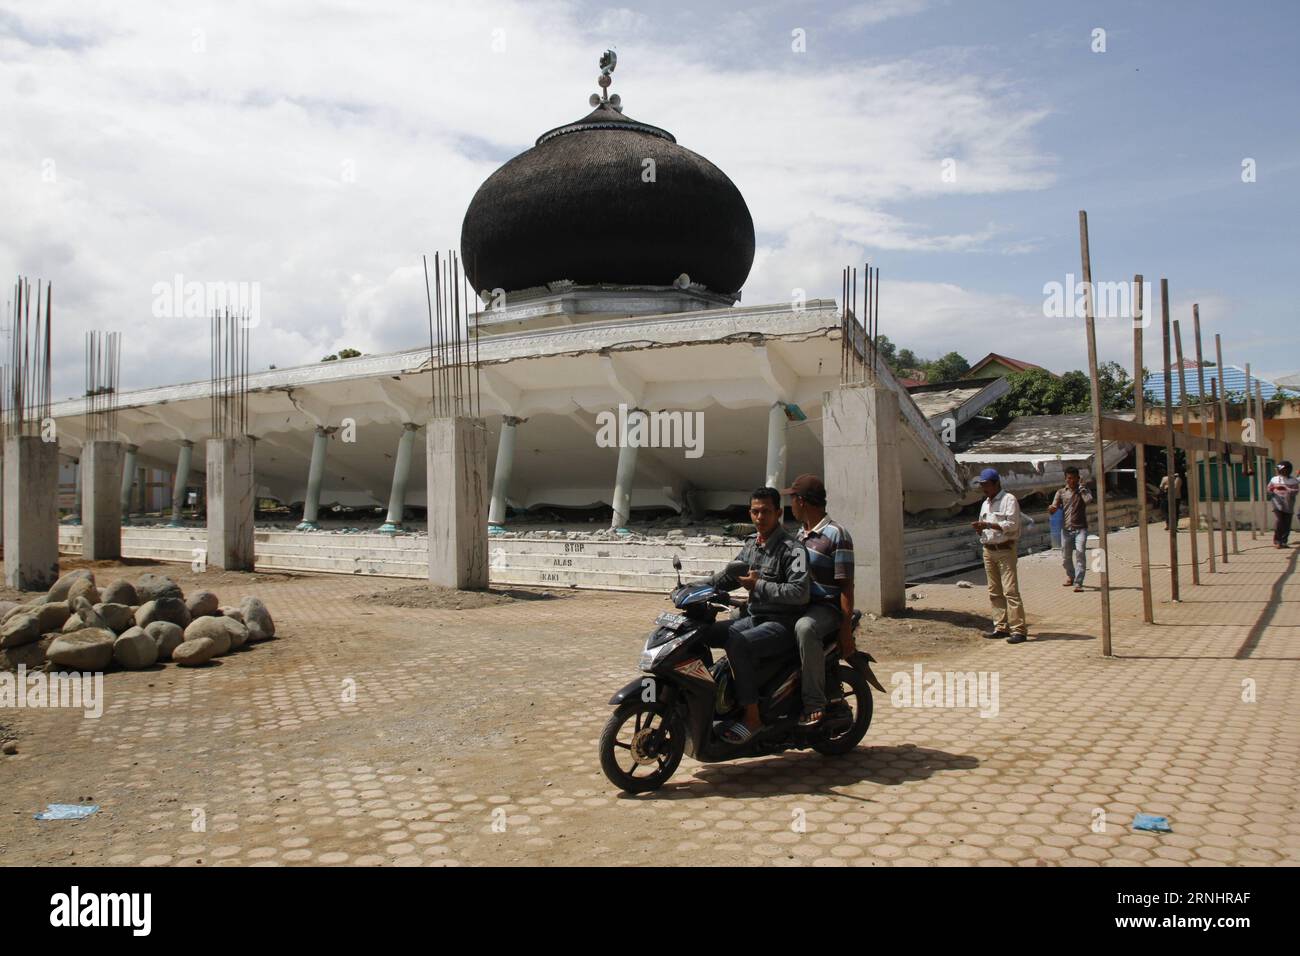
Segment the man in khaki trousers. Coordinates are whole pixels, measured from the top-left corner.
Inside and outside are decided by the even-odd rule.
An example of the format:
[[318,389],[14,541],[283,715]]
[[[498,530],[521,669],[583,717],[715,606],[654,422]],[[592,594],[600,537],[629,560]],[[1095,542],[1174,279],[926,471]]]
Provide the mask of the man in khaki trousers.
[[1001,489],[1000,475],[994,468],[986,468],[979,475],[979,484],[985,496],[978,520],[972,523],[972,528],[978,532],[981,540],[990,601],[994,614],[993,629],[982,636],[990,639],[1005,638],[1009,644],[1023,643],[1027,638],[1027,623],[1018,584],[1017,552],[1021,523],[1020,507],[1014,495]]

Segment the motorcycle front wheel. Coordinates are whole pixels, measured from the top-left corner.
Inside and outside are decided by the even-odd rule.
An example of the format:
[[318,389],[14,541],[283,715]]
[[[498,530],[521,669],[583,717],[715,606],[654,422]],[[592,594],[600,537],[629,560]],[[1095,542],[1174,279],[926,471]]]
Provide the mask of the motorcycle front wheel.
[[599,746],[601,767],[608,779],[616,786],[627,793],[642,793],[658,789],[677,769],[685,749],[685,728],[678,716],[659,702],[646,702],[637,697],[623,701],[609,719],[601,735]]

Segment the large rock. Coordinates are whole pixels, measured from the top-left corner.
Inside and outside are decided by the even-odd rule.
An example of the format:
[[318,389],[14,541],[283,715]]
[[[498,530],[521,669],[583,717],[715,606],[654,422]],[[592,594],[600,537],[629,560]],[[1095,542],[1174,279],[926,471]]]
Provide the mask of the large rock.
[[4,600],[0,600],[0,621],[3,621],[9,614],[17,609],[23,606],[17,602]]
[[152,666],[158,659],[158,645],[142,628],[132,627],[118,637],[113,646],[113,659],[120,666],[129,670],[138,670]]
[[48,647],[59,635],[49,633],[36,642],[0,650],[0,670],[16,670],[19,664],[24,665],[29,671],[43,666],[46,662],[46,652]]
[[186,600],[186,605],[192,618],[214,615],[219,613],[219,601],[217,595],[209,591],[199,591],[191,594]]
[[78,569],[67,573],[56,580],[47,593],[48,600],[59,601],[67,600],[73,584],[80,580],[88,580],[93,583],[94,579],[93,572],[88,569]]
[[42,636],[37,613],[24,613],[13,617],[0,627],[0,648],[6,649],[32,643],[38,641]]
[[5,612],[0,622],[6,622],[20,614],[35,613],[40,606],[34,603],[15,603]]
[[162,661],[171,661],[174,649],[184,642],[184,632],[179,626],[171,622],[161,621],[154,621],[144,628],[145,633],[153,640],[158,650],[157,660]]
[[239,608],[232,606],[224,606],[219,609],[221,615],[243,622],[243,616]]
[[249,640],[254,642],[269,639],[275,637],[275,627],[270,614],[264,603],[258,598],[250,596],[241,601],[240,609],[243,621],[249,631]]
[[86,628],[69,635],[61,635],[51,642],[46,652],[47,661],[59,667],[82,671],[102,671],[112,662],[116,637],[111,630],[96,628]]
[[149,601],[139,607],[135,615],[135,622],[137,626],[144,627],[155,621],[169,621],[183,628],[189,625],[191,618],[187,607],[183,599],[175,597],[164,597],[159,599]]
[[125,579],[118,579],[102,590],[101,594],[103,603],[111,603],[132,606],[137,605],[141,602],[137,594],[135,586]]
[[62,634],[72,633],[87,626],[78,613],[72,613],[67,619],[61,629]]
[[95,609],[115,633],[121,634],[135,626],[134,613],[129,605],[105,602],[95,605]]
[[93,579],[84,578],[73,582],[66,599],[70,604],[74,604],[78,598],[84,598],[92,604],[100,603],[101,597]]
[[71,614],[71,608],[67,601],[58,601],[56,602],[49,602],[37,608],[36,613],[42,633],[60,630]]
[[106,619],[99,613],[87,598],[78,596],[69,602],[84,627],[113,630]]
[[174,649],[172,656],[174,661],[181,666],[198,666],[209,662],[215,654],[216,646],[211,639],[203,637],[192,640],[187,640]]
[[211,640],[215,647],[214,656],[221,656],[229,652],[232,648],[240,646],[248,640],[247,632],[242,624],[229,618],[208,616],[195,619],[185,630],[184,635],[186,642],[203,638]]
[[146,573],[140,577],[136,584],[136,590],[139,602],[142,604],[165,597],[172,597],[183,600],[184,595],[180,587],[171,579],[165,576],[152,573]]

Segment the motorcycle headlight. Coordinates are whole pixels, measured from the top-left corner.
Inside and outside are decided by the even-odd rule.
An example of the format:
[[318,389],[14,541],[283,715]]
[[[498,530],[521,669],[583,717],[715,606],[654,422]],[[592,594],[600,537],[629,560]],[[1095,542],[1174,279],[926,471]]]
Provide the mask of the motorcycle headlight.
[[647,647],[643,652],[640,659],[640,669],[644,672],[652,671],[657,660],[670,654],[683,644],[686,638],[682,636],[678,636],[667,642],[653,648]]

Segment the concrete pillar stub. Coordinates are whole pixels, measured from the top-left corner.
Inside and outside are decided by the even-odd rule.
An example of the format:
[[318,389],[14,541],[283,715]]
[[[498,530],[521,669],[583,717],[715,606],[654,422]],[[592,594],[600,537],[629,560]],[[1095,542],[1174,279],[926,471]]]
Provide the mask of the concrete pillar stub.
[[778,401],[769,409],[768,431],[767,436],[766,485],[780,490],[786,483],[787,451],[788,445],[786,408],[783,402]]
[[394,533],[402,531],[414,436],[419,427],[416,423],[403,423],[403,429],[399,442],[394,467],[389,503],[385,522],[378,530],[385,533]]
[[631,497],[636,475],[636,465],[639,445],[628,437],[648,415],[644,409],[634,408],[628,411],[626,418],[627,425],[625,431],[619,431],[619,451],[616,469],[615,485],[613,490],[611,503],[612,507],[611,529],[618,531],[626,531],[626,525],[630,519],[631,507]]
[[122,512],[121,487],[124,450],[121,442],[106,440],[90,440],[83,445],[79,468],[81,482],[82,556],[90,560],[115,560],[121,557]]
[[256,499],[255,494],[253,460],[253,438],[208,439],[206,464],[207,480],[207,566],[226,570],[252,570],[254,566],[254,520]]
[[121,475],[120,500],[121,511],[124,521],[128,520],[131,512],[131,494],[135,478],[136,465],[138,446],[134,444],[126,444]]
[[176,527],[182,527],[183,510],[186,503],[186,494],[188,482],[192,467],[192,455],[194,442],[189,440],[182,440],[178,452],[178,461],[174,481],[172,497],[172,517],[169,526]]
[[906,606],[903,521],[903,492],[899,449],[900,414],[897,394],[885,387],[843,387],[823,394],[824,479],[828,492],[830,514],[848,529],[854,540],[856,607],[882,616],[901,612]]
[[499,437],[497,456],[494,471],[488,521],[492,528],[500,529],[504,526],[507,513],[507,500],[511,478],[517,431],[517,427],[524,420],[514,416],[503,415]]
[[40,436],[13,436],[5,440],[4,459],[4,578],[6,586],[21,590],[47,590],[58,577],[58,442],[45,442]]
[[432,585],[462,589],[485,589],[488,584],[487,510],[488,506],[486,428],[482,419],[458,417],[433,419],[428,425],[426,438],[429,569],[429,580]]

